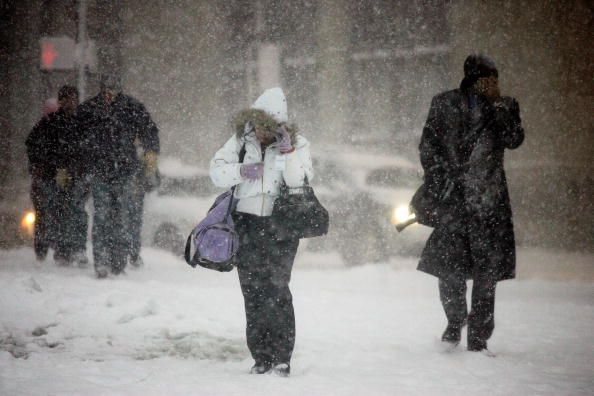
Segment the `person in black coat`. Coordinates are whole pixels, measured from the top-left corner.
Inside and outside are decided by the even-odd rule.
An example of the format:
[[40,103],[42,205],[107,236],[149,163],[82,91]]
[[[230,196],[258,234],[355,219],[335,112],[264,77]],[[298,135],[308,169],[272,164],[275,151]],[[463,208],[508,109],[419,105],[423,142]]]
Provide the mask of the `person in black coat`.
[[54,213],[57,219],[56,238],[56,255],[61,264],[67,265],[74,262],[80,267],[84,267],[89,263],[86,254],[86,244],[88,216],[85,210],[86,188],[81,165],[84,153],[82,151],[83,136],[77,121],[76,110],[79,103],[78,91],[75,87],[66,85],[61,88],[58,94],[59,110],[49,116],[53,127],[54,150],[53,154],[56,171],[56,181],[58,188],[56,192],[55,207]]
[[81,268],[88,263],[86,256],[87,214],[84,209],[85,197],[84,185],[79,164],[81,160],[81,135],[75,114],[78,103],[78,90],[72,86],[64,85],[58,92],[58,107],[44,117],[33,129],[26,141],[32,177],[32,198],[36,210],[35,247],[38,258],[44,258],[50,245],[54,248],[54,259],[58,265],[67,265],[75,261]]
[[[440,297],[448,322],[441,341],[457,345],[461,338],[462,327],[468,323],[468,351],[487,350],[487,342],[494,329],[495,288],[497,281],[515,278],[515,247],[512,214],[503,163],[505,149],[516,149],[524,140],[518,103],[514,98],[501,96],[498,85],[498,72],[493,60],[483,55],[469,55],[464,64],[465,76],[459,88],[438,95],[433,98],[419,148],[426,189],[439,197],[435,215],[429,225],[435,227],[424,248],[418,269],[439,278]],[[466,300],[466,282],[469,278],[473,280],[471,309],[468,315]]]
[[54,132],[49,116],[59,109],[54,99],[48,99],[43,105],[43,116],[31,130],[25,142],[29,164],[28,168],[31,176],[31,190],[30,195],[35,211],[34,246],[35,253],[38,260],[44,260],[50,247],[55,239],[56,223],[52,204],[57,191],[55,158],[53,154],[56,150]]
[[[85,135],[85,169],[92,179],[92,191],[95,208],[93,226],[93,254],[96,273],[99,278],[107,276],[109,270],[116,275],[122,272],[126,265],[130,242],[128,212],[134,189],[134,176],[142,166],[147,173],[156,172],[159,147],[158,129],[143,104],[132,97],[122,93],[122,86],[119,77],[110,75],[103,75],[100,82],[101,90],[99,94],[79,106],[78,118]],[[140,159],[135,144],[135,139],[139,142],[144,153]]]

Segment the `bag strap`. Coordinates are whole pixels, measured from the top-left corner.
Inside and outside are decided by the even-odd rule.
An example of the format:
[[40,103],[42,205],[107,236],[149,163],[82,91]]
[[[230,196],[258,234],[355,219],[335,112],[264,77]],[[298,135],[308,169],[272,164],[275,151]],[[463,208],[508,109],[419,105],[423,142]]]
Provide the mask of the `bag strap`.
[[[307,175],[304,175],[304,186],[309,186],[309,183]],[[283,179],[280,187],[288,189],[289,187],[287,186],[285,181],[283,177]],[[299,188],[298,186],[297,188]]]
[[194,268],[196,267],[196,263],[194,263],[193,259],[190,255],[193,232],[192,234],[191,232],[187,239],[184,252],[184,256],[185,260],[188,264]]
[[[224,218],[225,222],[227,220],[231,213],[233,209],[234,197],[234,193],[237,185],[234,185],[231,189],[230,199],[226,214]],[[242,164],[245,157],[246,152],[245,143],[245,139],[239,153],[239,163]]]

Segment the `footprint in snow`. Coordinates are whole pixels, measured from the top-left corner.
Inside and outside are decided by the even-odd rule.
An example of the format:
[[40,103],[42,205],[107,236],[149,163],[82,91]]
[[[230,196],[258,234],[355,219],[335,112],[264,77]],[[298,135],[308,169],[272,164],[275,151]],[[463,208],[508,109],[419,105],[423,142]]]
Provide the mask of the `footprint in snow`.
[[154,300],[150,300],[140,311],[139,313],[135,314],[125,314],[118,319],[117,322],[119,324],[123,324],[128,323],[140,317],[146,317],[153,316],[158,314],[158,306]]

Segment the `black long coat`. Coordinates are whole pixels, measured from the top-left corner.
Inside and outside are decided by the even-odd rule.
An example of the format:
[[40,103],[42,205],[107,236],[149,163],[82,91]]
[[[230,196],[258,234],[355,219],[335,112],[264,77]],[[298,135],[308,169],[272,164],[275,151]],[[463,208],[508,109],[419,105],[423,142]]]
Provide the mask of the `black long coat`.
[[84,149],[86,154],[85,167],[87,172],[108,180],[129,177],[137,170],[140,165],[136,147],[134,143],[137,138],[145,152],[150,151],[159,152],[159,144],[158,129],[144,105],[132,97],[121,93],[108,105],[99,94],[80,105],[77,112],[79,125],[85,135]]
[[523,143],[524,136],[517,100],[505,96],[497,105],[492,105],[483,98],[469,95],[464,91],[457,89],[440,94],[433,98],[427,121],[421,138],[420,149],[421,162],[425,173],[425,184],[443,186],[445,181],[449,181],[451,187],[448,192],[449,214],[442,223],[437,226],[429,238],[422,254],[418,269],[440,278],[457,277],[473,278],[484,277],[497,281],[515,278],[515,244],[511,209],[503,163],[505,149],[515,149]]

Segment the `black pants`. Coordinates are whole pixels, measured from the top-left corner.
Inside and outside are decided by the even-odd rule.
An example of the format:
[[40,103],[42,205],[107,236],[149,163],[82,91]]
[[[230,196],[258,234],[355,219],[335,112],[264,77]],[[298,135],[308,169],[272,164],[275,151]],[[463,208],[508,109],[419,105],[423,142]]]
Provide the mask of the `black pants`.
[[258,363],[289,363],[295,343],[295,319],[291,293],[289,287],[292,267],[298,246],[299,240],[278,241],[272,233],[269,217],[262,217],[241,213],[235,213],[234,217],[240,238],[237,268],[245,305],[247,343],[253,358]]
[[479,276],[473,282],[471,309],[470,314],[467,313],[466,293],[467,289],[466,280],[463,278],[455,277],[439,279],[439,287],[440,297],[449,325],[456,327],[462,327],[466,318],[468,322],[468,345],[472,347],[485,348],[488,340],[492,335],[494,328],[495,291],[496,287],[496,282],[491,279]]
[[35,177],[32,177],[31,198],[35,211],[36,218],[34,228],[34,249],[38,259],[45,259],[48,251],[49,247],[54,247],[54,242],[56,239],[56,220],[54,204],[57,192],[57,186],[54,178]]
[[57,226],[56,255],[67,260],[71,260],[74,253],[86,251],[88,216],[85,210],[86,193],[84,181],[79,177],[73,179],[69,186],[58,189],[55,212],[58,219]]

